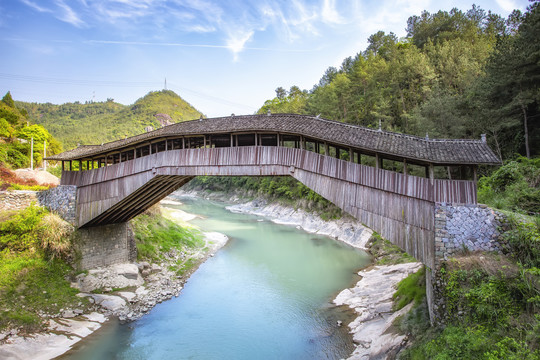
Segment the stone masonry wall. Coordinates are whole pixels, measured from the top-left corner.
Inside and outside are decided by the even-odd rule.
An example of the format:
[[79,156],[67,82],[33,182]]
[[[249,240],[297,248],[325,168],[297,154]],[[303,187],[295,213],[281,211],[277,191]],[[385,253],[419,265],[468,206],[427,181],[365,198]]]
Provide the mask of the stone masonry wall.
[[62,185],[43,191],[16,190],[10,191],[0,191],[0,211],[13,210],[21,210],[27,207],[32,203],[45,207],[61,216],[65,220],[74,225],[76,220],[76,186]]
[[66,221],[75,226],[76,224],[76,199],[77,187],[72,185],[60,185],[45,191],[38,192],[37,196],[40,205],[43,206],[56,213]]
[[38,204],[37,191],[17,190],[13,191],[0,191],[0,211],[17,210],[21,210],[29,206],[33,202]]
[[500,251],[500,246],[497,240],[500,234],[499,229],[504,222],[504,215],[484,205],[462,205],[446,203],[437,203],[435,206],[435,235],[436,261],[446,260],[462,250],[475,251]]
[[436,203],[435,208],[435,244],[436,250],[435,269],[429,269],[426,273],[426,285],[431,322],[435,325],[446,323],[447,319],[444,289],[445,285],[440,270],[442,263],[463,250],[474,251],[502,251],[498,239],[500,234],[499,229],[504,228],[506,221],[505,215],[483,205],[467,205],[443,203]]
[[79,268],[83,270],[129,262],[133,254],[132,243],[133,233],[129,227],[128,223],[121,223],[88,228],[79,229],[80,238],[77,242],[78,251],[80,255]]

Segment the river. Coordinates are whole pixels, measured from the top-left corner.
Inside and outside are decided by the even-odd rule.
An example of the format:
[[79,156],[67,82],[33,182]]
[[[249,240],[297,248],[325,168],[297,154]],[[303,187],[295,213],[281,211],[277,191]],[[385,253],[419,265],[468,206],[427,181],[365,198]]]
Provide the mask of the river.
[[231,213],[222,204],[200,199],[183,198],[180,209],[204,217],[191,221],[205,231],[218,231],[230,237],[228,244],[199,268],[187,282],[179,297],[157,305],[149,314],[134,322],[126,324],[111,322],[60,358],[74,360],[133,359],[340,359],[348,356],[354,348],[346,325],[338,328],[336,320],[343,320],[345,324],[352,319],[347,311],[331,306],[331,301],[339,291],[352,285],[358,278],[356,271],[368,264],[369,258],[364,252],[329,238],[307,233],[290,226],[279,225],[255,216]]

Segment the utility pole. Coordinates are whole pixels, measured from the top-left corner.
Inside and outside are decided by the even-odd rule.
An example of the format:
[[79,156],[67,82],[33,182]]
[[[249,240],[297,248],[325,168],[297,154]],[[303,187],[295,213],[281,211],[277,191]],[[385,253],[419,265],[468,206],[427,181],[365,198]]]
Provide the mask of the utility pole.
[[33,170],[33,154],[34,140],[32,136],[31,141],[31,149],[30,156],[31,166],[31,170]]
[[[46,157],[46,140],[44,140],[44,154],[43,158],[45,159]],[[43,163],[44,171],[48,170],[47,169],[46,160],[44,160],[43,159]]]

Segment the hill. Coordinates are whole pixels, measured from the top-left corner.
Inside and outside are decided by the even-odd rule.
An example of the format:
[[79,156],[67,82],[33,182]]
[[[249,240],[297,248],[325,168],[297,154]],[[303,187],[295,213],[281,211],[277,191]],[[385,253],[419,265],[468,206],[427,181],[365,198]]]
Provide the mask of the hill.
[[18,107],[26,110],[32,122],[42,125],[54,136],[63,143],[65,149],[75,148],[79,144],[96,144],[107,142],[142,133],[147,126],[151,126],[155,129],[167,124],[199,118],[202,114],[170,89],[150,92],[132,105],[127,106],[117,103],[110,99],[104,102],[68,103],[60,105],[17,102]]

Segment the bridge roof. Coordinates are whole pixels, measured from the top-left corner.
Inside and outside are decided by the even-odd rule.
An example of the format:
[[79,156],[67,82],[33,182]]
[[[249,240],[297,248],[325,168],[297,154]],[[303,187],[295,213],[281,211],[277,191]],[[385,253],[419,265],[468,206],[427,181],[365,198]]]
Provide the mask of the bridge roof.
[[156,130],[131,137],[99,145],[86,145],[46,158],[50,160],[77,160],[94,158],[104,154],[139,145],[149,141],[178,136],[185,136],[238,133],[247,133],[260,132],[301,135],[347,148],[351,147],[371,153],[377,153],[395,158],[404,158],[424,163],[445,164],[499,164],[500,160],[483,140],[439,139],[429,139],[398,133],[376,130],[350,124],[305,115],[283,114],[272,114],[270,115],[246,115],[192,120],[173,124]]

